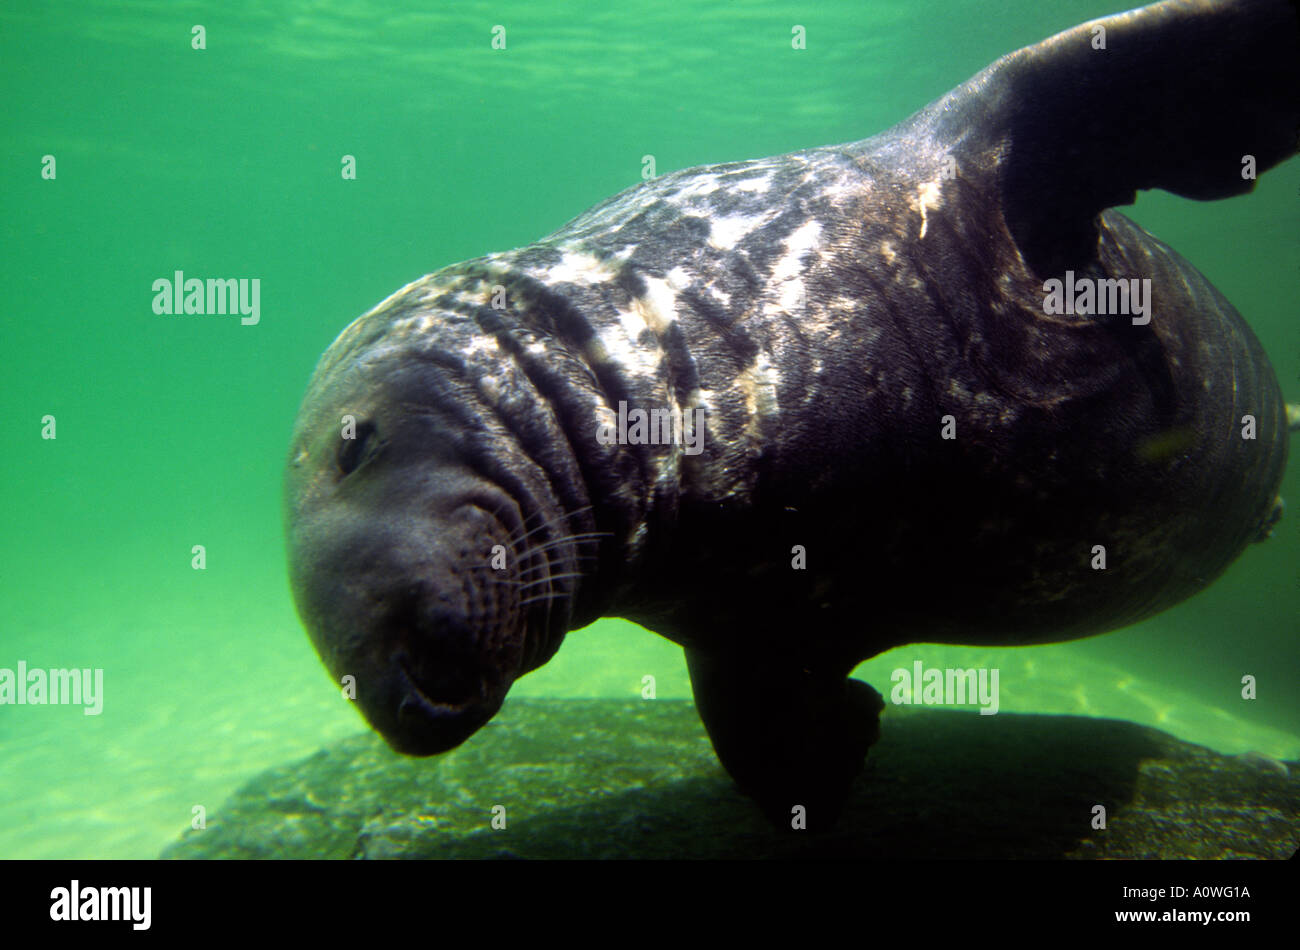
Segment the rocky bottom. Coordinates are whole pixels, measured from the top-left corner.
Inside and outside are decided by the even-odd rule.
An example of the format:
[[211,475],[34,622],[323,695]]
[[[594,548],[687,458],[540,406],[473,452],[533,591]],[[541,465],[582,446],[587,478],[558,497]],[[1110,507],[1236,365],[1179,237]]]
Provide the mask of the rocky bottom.
[[[1257,755],[1227,756],[1130,722],[1073,716],[977,713],[891,707],[848,807],[833,831],[777,830],[735,789],[716,759],[691,702],[679,700],[551,700],[518,698],[464,746],[438,758],[399,757],[371,732],[352,736],[299,761],[267,770],[246,783],[209,820],[205,829],[187,831],[161,854],[165,858],[653,858],[995,858],[1290,858],[1300,844],[1300,766]],[[1098,828],[1097,805],[1105,809],[1105,828]]]

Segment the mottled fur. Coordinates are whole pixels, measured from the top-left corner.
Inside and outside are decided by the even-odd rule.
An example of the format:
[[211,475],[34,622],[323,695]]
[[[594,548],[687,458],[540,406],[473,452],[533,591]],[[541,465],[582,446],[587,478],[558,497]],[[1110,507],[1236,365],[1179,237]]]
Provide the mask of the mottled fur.
[[[1145,618],[1207,586],[1269,522],[1286,455],[1286,413],[1269,361],[1241,316],[1188,262],[1113,209],[1141,186],[1207,198],[1242,192],[1239,155],[1257,154],[1261,171],[1296,151],[1295,13],[1285,2],[1180,0],[1107,19],[1109,50],[1093,50],[1087,25],[1005,58],[895,129],[859,143],[671,173],[614,196],[534,245],[451,266],[408,285],[348,327],[321,360],[299,418],[287,487],[291,566],[300,609],[330,669],[359,672],[363,709],[399,749],[431,753],[458,743],[494,713],[512,680],[552,655],[565,631],[611,613],[635,619],[686,646],[700,709],[725,765],[777,815],[803,797],[834,809],[874,735],[878,697],[845,678],[857,661],[909,640],[1013,645],[1088,636]],[[1086,278],[1149,278],[1155,307],[1150,322],[1044,313],[1044,281],[1069,269]],[[706,434],[699,456],[671,444],[602,444],[596,432],[621,403],[640,409],[705,410]],[[1150,75],[1210,56],[1212,74],[1184,76],[1193,110],[1140,98]],[[365,445],[339,456],[338,419],[349,412],[367,425]],[[496,546],[509,553],[504,570],[483,566]],[[1240,438],[1244,415],[1257,420],[1257,438]]]

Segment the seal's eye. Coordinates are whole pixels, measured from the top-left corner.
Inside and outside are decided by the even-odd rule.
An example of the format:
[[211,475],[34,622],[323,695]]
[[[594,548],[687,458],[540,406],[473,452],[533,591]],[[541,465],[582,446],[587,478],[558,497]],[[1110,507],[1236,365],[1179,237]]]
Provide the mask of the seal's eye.
[[367,420],[358,424],[354,438],[341,440],[336,459],[341,474],[346,477],[356,470],[373,455],[379,444],[376,427],[371,421]]

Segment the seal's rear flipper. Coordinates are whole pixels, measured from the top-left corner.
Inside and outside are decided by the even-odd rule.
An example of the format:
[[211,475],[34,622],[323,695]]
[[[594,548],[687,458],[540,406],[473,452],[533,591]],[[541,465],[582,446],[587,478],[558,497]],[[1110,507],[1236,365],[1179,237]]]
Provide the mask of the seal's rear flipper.
[[1038,274],[1057,273],[1091,259],[1097,239],[1095,216],[1108,207],[1131,203],[1138,189],[1158,188],[1203,201],[1249,192],[1258,174],[1295,154],[1300,143],[1300,21],[1295,0],[1171,0],[1086,23],[1002,58],[916,117],[932,125],[939,141],[948,142],[961,177],[963,165],[995,166],[1005,219],[1027,264]]
[[885,705],[880,695],[868,685],[841,674],[819,674],[785,658],[708,653],[687,649],[686,654],[696,705],[720,761],[743,791],[755,799],[777,827],[788,828],[801,815],[808,831],[825,831],[832,827],[846,802],[855,776],[861,771],[868,750],[879,736],[879,714]]

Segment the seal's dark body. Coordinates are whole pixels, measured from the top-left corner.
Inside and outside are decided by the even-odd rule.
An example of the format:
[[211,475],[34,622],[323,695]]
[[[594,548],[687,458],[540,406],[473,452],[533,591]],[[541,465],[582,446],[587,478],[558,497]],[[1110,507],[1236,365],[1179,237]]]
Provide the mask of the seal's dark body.
[[[768,629],[784,641],[795,628],[814,647],[823,626],[828,648],[855,662],[895,644],[917,640],[1011,644],[1085,636],[1139,620],[1203,588],[1254,538],[1272,506],[1286,453],[1285,412],[1269,363],[1242,317],[1188,263],[1118,213],[1107,212],[1092,276],[1151,276],[1157,304],[1150,326],[1120,318],[1044,317],[1042,282],[1019,260],[997,207],[981,206],[979,184],[960,178],[951,204],[927,214],[927,237],[918,241],[919,217],[906,203],[916,188],[917,161],[898,169],[886,163],[898,142],[887,136],[843,153],[846,176],[860,175],[856,198],[842,203],[796,199],[804,160],[788,158],[785,205],[799,209],[724,253],[710,254],[701,239],[672,249],[694,262],[695,284],[678,310],[683,358],[702,389],[733,395],[728,419],[711,412],[704,454],[686,464],[674,498],[649,492],[643,508],[670,512],[646,544],[655,556],[634,559],[619,551],[629,587],[610,608],[689,645]],[[806,275],[808,307],[819,315],[761,311],[764,266],[793,228],[809,219],[844,237],[834,256],[811,255]],[[735,434],[751,423],[736,382],[760,351],[771,355],[775,409],[749,441]],[[666,242],[649,228],[621,279],[654,272]],[[709,306],[703,286],[741,283],[728,312]],[[645,520],[601,521],[626,539]],[[1258,440],[1239,437],[1245,413],[1259,420]],[[1107,547],[1108,570],[1091,570],[1094,543]],[[793,544],[806,547],[809,569],[791,570]],[[636,406],[655,398],[618,379]],[[942,418],[954,416],[956,438],[941,439]],[[756,280],[754,297],[744,296],[741,273]],[[890,263],[879,248],[892,241],[901,249]]]
[[[1069,639],[1112,630],[1182,601],[1217,577],[1268,522],[1286,457],[1285,407],[1267,358],[1241,316],[1188,262],[1108,206],[1152,184],[1204,198],[1244,191],[1237,156],[1248,150],[1266,167],[1295,152],[1293,101],[1241,119],[1237,102],[1201,105],[1232,128],[1225,148],[1203,140],[1204,125],[1168,126],[1163,144],[1141,144],[1164,104],[1109,118],[1108,136],[1132,139],[1112,175],[1092,172],[1089,148],[1060,150],[1060,127],[1023,116],[1054,71],[1073,71],[1057,102],[1096,61],[1073,62],[1082,27],[1005,59],[896,129],[860,143],[670,174],[608,200],[536,245],[450,267],[408,286],[352,325],[322,359],[301,414],[287,489],[291,562],[299,610],[334,672],[361,671],[362,708],[399,748],[424,753],[455,745],[495,711],[511,681],[553,654],[564,631],[608,614],[629,617],[686,646],[700,709],[725,765],[777,815],[794,802],[836,805],[874,735],[878,696],[844,678],[858,661],[906,641],[1017,644]],[[1167,4],[1108,20],[1114,53],[1090,95],[1152,69],[1150,43],[1213,43],[1222,18],[1257,13],[1289,22],[1285,3]],[[1095,278],[1150,278],[1153,308],[1146,326],[1126,316],[1046,316],[1043,281],[1068,269]],[[705,409],[703,452],[692,457],[679,445],[604,445],[596,437],[599,421],[618,407]],[[331,431],[350,412],[378,433],[337,471]],[[482,565],[494,543],[511,553],[505,575]],[[1261,25],[1245,60],[1267,57],[1270,31]],[[1200,156],[1171,170],[1164,148]],[[1242,439],[1243,416],[1255,419],[1256,439]],[[377,541],[368,520],[392,517]]]

